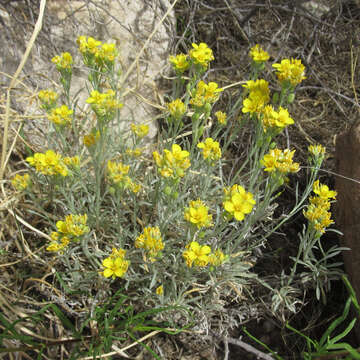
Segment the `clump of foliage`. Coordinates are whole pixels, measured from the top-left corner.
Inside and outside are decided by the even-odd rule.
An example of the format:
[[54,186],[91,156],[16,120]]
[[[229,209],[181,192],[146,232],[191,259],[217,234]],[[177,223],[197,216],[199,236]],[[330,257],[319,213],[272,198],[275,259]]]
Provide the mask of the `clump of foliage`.
[[[243,83],[240,97],[227,108],[215,111],[215,105],[225,89],[215,82],[205,82],[204,76],[214,58],[212,50],[204,43],[194,44],[188,53],[169,57],[174,71],[173,89],[162,115],[162,128],[155,145],[146,140],[150,126],[145,122],[128,124],[121,114],[123,89],[118,87],[121,70],[117,62],[118,51],[114,44],[100,42],[90,37],[80,36],[78,40],[79,50],[88,72],[88,108],[81,113],[77,99],[70,96],[73,60],[69,53],[63,53],[52,60],[58,70],[63,91],[60,95],[51,89],[41,90],[37,97],[51,125],[49,136],[50,149],[27,157],[28,173],[14,176],[12,183],[22,197],[41,218],[48,230],[47,255],[52,264],[55,283],[76,301],[86,301],[96,313],[94,324],[104,324],[99,316],[107,317],[107,311],[96,310],[114,307],[128,314],[128,306],[147,316],[138,316],[146,323],[151,316],[161,322],[172,313],[173,322],[161,328],[178,328],[190,323],[206,330],[215,326],[223,333],[255,312],[251,305],[260,303],[258,288],[267,289],[271,312],[284,319],[299,310],[304,290],[314,288],[319,300],[330,281],[342,273],[328,261],[342,249],[334,247],[325,252],[320,239],[332,223],[330,207],[337,193],[318,181],[318,173],[325,156],[325,148],[320,145],[309,146],[309,163],[302,165],[294,161],[295,150],[278,148],[277,137],[294,123],[288,108],[295,99],[295,89],[305,78],[305,68],[299,59],[285,59],[273,66],[274,91],[270,90],[269,82],[262,77],[269,56],[258,44],[249,51],[253,69],[248,80]],[[298,241],[298,252],[288,273],[277,274],[276,282],[270,282],[254,272],[253,267],[260,258],[268,238],[287,222],[302,212],[307,221]],[[230,156],[231,146],[246,125],[253,129],[247,158],[242,164],[235,164]],[[295,202],[289,212],[276,215],[277,199],[287,185],[295,189]],[[307,187],[300,193],[292,175],[305,169],[309,173]],[[239,320],[225,310],[230,301],[239,304]],[[86,350],[79,347],[75,351],[92,355],[101,351],[95,346]],[[91,129],[86,128],[83,118],[92,119]],[[121,341],[118,336],[111,337],[106,341]],[[119,327],[106,326],[108,333]],[[118,299],[120,287],[125,298]],[[87,327],[90,317],[80,326]]]

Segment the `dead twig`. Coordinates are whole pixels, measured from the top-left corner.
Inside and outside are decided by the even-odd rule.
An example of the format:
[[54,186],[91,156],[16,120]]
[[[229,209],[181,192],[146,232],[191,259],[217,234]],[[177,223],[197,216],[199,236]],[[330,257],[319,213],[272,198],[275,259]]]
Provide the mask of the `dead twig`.
[[242,348],[248,352],[256,355],[258,360],[259,359],[270,360],[274,360],[274,358],[269,355],[262,352],[258,350],[252,346],[246,343],[239,339],[229,338],[227,337],[223,339],[224,343],[226,342],[231,344],[236,345]]

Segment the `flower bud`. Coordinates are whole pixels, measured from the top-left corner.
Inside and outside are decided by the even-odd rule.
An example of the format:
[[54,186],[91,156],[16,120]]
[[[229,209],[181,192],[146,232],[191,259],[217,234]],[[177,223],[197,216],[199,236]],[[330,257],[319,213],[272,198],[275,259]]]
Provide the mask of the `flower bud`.
[[295,99],[295,95],[294,93],[290,93],[287,98],[287,102],[290,104],[293,103],[294,99]]
[[166,186],[164,189],[164,193],[165,195],[170,196],[172,192],[172,190],[170,186]]
[[206,114],[210,114],[212,109],[212,107],[210,103],[206,103],[204,107],[205,112]]

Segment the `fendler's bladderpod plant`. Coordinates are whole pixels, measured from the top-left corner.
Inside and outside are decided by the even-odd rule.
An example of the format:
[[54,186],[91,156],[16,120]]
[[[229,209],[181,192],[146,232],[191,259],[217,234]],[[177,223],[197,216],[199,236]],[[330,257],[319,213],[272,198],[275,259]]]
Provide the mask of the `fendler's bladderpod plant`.
[[[258,289],[264,286],[270,290],[269,306],[275,314],[285,317],[288,311],[296,312],[306,285],[314,287],[320,294],[329,280],[328,274],[336,275],[338,270],[328,263],[328,258],[342,249],[333,248],[329,254],[322,249],[321,238],[331,224],[330,205],[337,195],[318,180],[318,173],[326,151],[320,144],[309,147],[309,182],[301,194],[297,186],[294,206],[289,212],[275,216],[276,200],[293,175],[303,169],[295,160],[295,150],[279,148],[276,138],[295,122],[287,109],[295,98],[295,89],[305,78],[305,69],[300,60],[286,59],[273,65],[278,82],[272,95],[267,80],[260,78],[270,57],[258,44],[251,49],[252,69],[251,78],[243,84],[241,97],[222,110],[214,108],[224,90],[215,81],[205,81],[203,76],[214,59],[213,51],[204,43],[194,44],[188,53],[169,57],[175,74],[173,91],[164,109],[162,131],[156,144],[146,144],[144,138],[150,130],[145,120],[141,125],[128,124],[126,131],[115,133],[111,128],[121,123],[122,89],[118,88],[119,69],[117,63],[118,50],[114,44],[102,43],[90,37],[79,36],[78,43],[83,62],[89,72],[87,107],[78,117],[77,100],[70,97],[73,60],[70,54],[64,53],[52,59],[59,72],[63,91],[60,95],[49,89],[40,91],[39,100],[53,128],[49,142],[53,148],[26,158],[30,168],[29,174],[17,175],[12,181],[15,188],[25,194],[27,201],[31,202],[50,230],[46,251],[54,258],[55,282],[80,304],[80,297],[95,306],[100,306],[122,285],[132,306],[142,310],[174,306],[185,306],[193,312],[195,322],[203,327],[217,326],[223,332],[238,321],[224,309],[229,301],[238,303],[240,320],[250,316],[260,302]],[[251,270],[261,255],[267,239],[292,217],[303,212],[308,222],[299,238],[299,252],[291,269],[263,278]],[[246,159],[235,167],[231,156],[231,146],[243,129],[244,122],[253,128]],[[173,317],[175,325],[184,324],[184,311]],[[83,119],[92,121],[91,131],[84,132]],[[316,196],[308,198],[312,190]],[[314,248],[321,249],[315,255]],[[300,263],[302,274],[298,273]]]

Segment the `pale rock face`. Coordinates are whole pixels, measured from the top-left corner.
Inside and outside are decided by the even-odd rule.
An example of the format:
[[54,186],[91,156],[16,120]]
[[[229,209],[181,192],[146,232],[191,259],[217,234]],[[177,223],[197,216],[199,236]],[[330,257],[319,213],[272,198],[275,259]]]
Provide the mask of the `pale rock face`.
[[[30,85],[35,91],[51,87],[51,81],[58,81],[58,74],[51,60],[52,56],[68,51],[72,54],[75,64],[73,74],[71,94],[77,94],[81,88],[78,105],[80,109],[86,110],[89,106],[85,101],[87,97],[86,85],[87,73],[81,65],[81,56],[77,48],[76,40],[79,35],[90,36],[103,42],[116,43],[120,54],[119,58],[123,75],[125,74],[139,53],[146,41],[170,6],[168,0],[81,0],[77,1],[59,0],[48,0],[45,16],[48,25],[44,26],[42,40],[39,36],[24,70],[27,74],[31,75]],[[126,95],[120,100],[125,104],[121,111],[121,116],[127,128],[131,122],[139,123],[148,123],[150,127],[149,138],[153,138],[156,134],[156,126],[153,119],[159,111],[140,100],[136,93],[152,103],[156,103],[158,90],[156,81],[167,66],[171,39],[174,32],[175,24],[174,16],[172,11],[155,33],[133,70],[121,89],[121,93]],[[31,34],[25,34],[18,44],[11,44],[12,50],[0,58],[1,70],[8,74],[13,74],[19,64],[27,42]],[[34,133],[30,141],[38,148],[45,146],[42,132],[46,134],[47,122],[39,120],[26,124],[25,130]],[[16,104],[17,109],[23,110],[27,114],[39,114],[36,103],[25,105]],[[1,9],[1,18],[11,26],[6,9]],[[6,36],[0,36],[0,40],[5,48],[10,46],[6,41]],[[8,79],[0,75],[2,84],[8,83]],[[94,124],[88,123],[89,129]],[[48,38],[48,43],[43,39]]]

